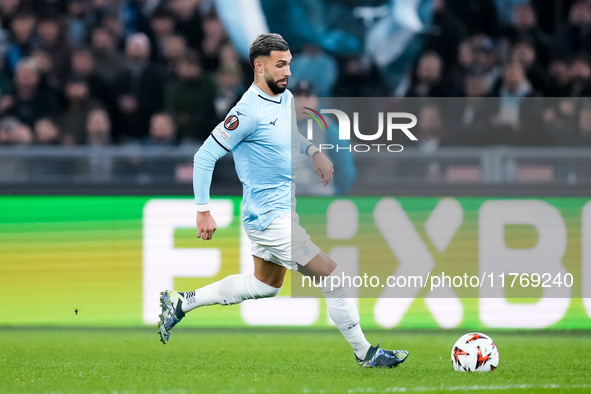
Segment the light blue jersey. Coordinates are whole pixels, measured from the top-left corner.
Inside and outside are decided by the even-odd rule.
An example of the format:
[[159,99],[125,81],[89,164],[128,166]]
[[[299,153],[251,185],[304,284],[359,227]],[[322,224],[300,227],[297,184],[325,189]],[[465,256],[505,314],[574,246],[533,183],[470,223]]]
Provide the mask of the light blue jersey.
[[295,114],[293,104],[293,95],[288,90],[275,97],[269,96],[253,84],[243,96],[237,105],[231,109],[225,120],[217,126],[195,156],[194,187],[196,204],[209,204],[209,190],[213,165],[219,158],[229,151],[233,152],[236,170],[243,187],[243,222],[245,227],[249,229],[263,230],[277,217],[290,215],[295,206],[295,193],[293,183],[293,175],[297,169],[300,150],[305,150],[310,143],[300,138],[295,123]]

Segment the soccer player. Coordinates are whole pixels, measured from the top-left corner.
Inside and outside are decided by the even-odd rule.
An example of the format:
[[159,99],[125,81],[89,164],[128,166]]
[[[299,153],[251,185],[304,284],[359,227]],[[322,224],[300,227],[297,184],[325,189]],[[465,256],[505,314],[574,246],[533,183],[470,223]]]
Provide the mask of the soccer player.
[[312,155],[314,167],[324,186],[332,181],[333,167],[329,159],[297,131],[293,95],[286,88],[290,74],[291,53],[287,44],[279,34],[260,34],[250,46],[249,59],[254,71],[254,82],[238,103],[211,133],[194,157],[194,190],[197,207],[197,237],[210,241],[216,229],[216,223],[209,210],[209,191],[215,162],[229,151],[233,152],[236,170],[243,185],[243,225],[251,241],[251,248],[254,260],[254,274],[232,275],[194,291],[182,292],[167,290],[161,293],[162,312],[158,326],[161,342],[168,343],[172,329],[189,311],[203,306],[216,304],[227,305],[240,303],[245,300],[277,296],[280,290],[287,270],[296,270],[326,285],[321,287],[326,299],[329,315],[353,349],[358,363],[363,367],[394,367],[406,360],[408,352],[401,350],[384,350],[368,343],[359,324],[359,313],[343,287],[332,288],[329,281],[320,281],[330,275],[338,275],[339,269],[334,261],[310,240],[309,234],[298,224],[299,219],[295,211],[295,188],[292,175],[297,171],[299,154]]

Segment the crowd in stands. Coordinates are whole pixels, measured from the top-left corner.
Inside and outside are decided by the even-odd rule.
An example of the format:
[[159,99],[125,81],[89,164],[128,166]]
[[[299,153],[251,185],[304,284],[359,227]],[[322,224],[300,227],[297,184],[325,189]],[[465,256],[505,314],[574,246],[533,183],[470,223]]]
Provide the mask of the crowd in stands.
[[[210,0],[0,0],[0,145],[92,145],[138,144],[148,146],[169,146],[202,142],[247,89],[253,78],[249,63],[238,57]],[[423,41],[423,50],[402,84],[394,90],[386,89],[378,69],[364,55],[334,56],[311,44],[294,54],[292,69],[294,81],[309,80],[319,96],[398,96],[426,98],[456,97],[461,99],[427,101],[418,111],[421,146],[427,149],[443,145],[578,145],[591,143],[591,105],[585,98],[591,94],[591,0],[434,0],[433,24],[418,38]]]
[[171,146],[180,143],[199,143],[238,100],[246,88],[245,68],[250,67],[238,58],[215,14],[212,2],[188,0],[155,1],[63,0],[1,0],[0,8],[0,144],[75,145],[101,146],[128,143],[159,146]]
[[438,100],[436,105],[431,101],[418,113],[422,145],[427,149],[442,145],[461,145],[563,146],[584,145],[591,146],[590,120],[591,102],[588,98],[591,92],[591,0],[564,1],[543,1],[503,0],[491,1],[468,0],[462,1],[436,0],[433,31],[441,33],[429,36],[405,92],[406,97],[460,97],[464,99]]

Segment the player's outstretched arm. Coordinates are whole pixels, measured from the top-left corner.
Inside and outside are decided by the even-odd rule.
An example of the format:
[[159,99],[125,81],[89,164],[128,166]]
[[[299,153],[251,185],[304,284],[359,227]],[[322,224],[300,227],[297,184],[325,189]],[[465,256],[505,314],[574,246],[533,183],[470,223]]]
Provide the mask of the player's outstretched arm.
[[210,189],[213,171],[216,161],[228,152],[228,151],[218,144],[211,135],[204,143],[194,157],[193,185],[195,197],[195,201],[197,204],[197,216],[196,220],[197,230],[197,237],[206,240],[210,240],[217,227],[216,223],[209,210],[210,194]]
[[193,184],[198,213],[196,218],[197,232],[197,237],[206,240],[210,240],[217,227],[216,223],[209,211],[210,189],[215,163],[235,146],[250,135],[256,128],[256,107],[250,104],[241,102],[231,110],[225,120],[216,126],[195,156],[194,165]]
[[334,169],[332,163],[325,154],[320,151],[316,151],[313,155],[313,162],[314,168],[316,172],[320,177],[320,182],[325,186],[329,184],[333,178]]

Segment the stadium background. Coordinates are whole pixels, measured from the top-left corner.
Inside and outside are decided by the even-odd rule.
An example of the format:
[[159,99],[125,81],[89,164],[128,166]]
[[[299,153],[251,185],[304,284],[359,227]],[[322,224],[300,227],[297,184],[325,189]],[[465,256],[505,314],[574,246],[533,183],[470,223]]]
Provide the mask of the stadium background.
[[[203,246],[193,239],[191,189],[192,156],[213,125],[219,122],[248,86],[251,72],[243,56],[250,40],[262,31],[282,32],[293,47],[292,87],[299,96],[411,98],[417,106],[419,144],[407,148],[390,163],[376,154],[355,155],[355,181],[337,197],[315,198],[312,188],[297,202],[303,222],[326,251],[345,245],[356,247],[353,241],[327,237],[329,204],[335,201],[350,200],[359,210],[359,228],[376,227],[370,214],[378,198],[397,198],[439,265],[458,258],[474,265],[479,261],[478,212],[485,200],[540,201],[564,219],[566,250],[563,263],[577,278],[571,297],[539,312],[530,299],[531,310],[520,326],[509,321],[485,324],[477,294],[462,299],[459,319],[436,318],[424,299],[418,297],[396,322],[377,316],[374,299],[360,299],[360,311],[368,328],[502,327],[591,329],[591,307],[583,294],[591,268],[591,251],[585,250],[590,219],[585,213],[591,175],[589,84],[591,80],[591,4],[587,1],[518,0],[428,1],[228,1],[63,1],[1,1],[0,150],[0,295],[4,301],[0,325],[139,326],[155,323],[153,296],[158,292],[146,278],[151,274],[173,282],[176,288],[194,288],[231,273],[249,270],[239,224],[239,186],[229,156],[220,161],[212,186],[222,217],[217,243]],[[329,327],[323,303],[316,299],[286,299],[202,309],[200,319],[187,319],[187,326],[299,325]],[[429,242],[424,223],[444,195],[458,201],[464,212],[461,226],[444,253]],[[541,229],[524,226],[506,229],[505,242],[511,249],[534,250]],[[18,294],[41,294],[23,300]]]

